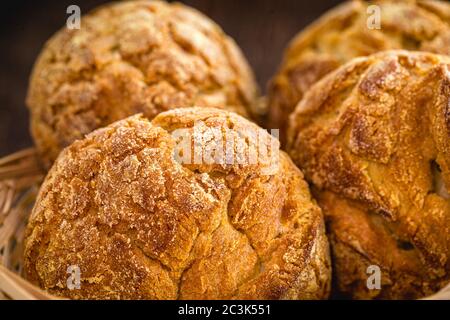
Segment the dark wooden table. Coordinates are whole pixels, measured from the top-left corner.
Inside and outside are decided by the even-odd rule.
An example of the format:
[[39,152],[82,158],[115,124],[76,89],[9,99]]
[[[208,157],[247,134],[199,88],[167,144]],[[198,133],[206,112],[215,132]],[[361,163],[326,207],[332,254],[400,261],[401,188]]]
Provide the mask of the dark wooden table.
[[[67,18],[66,9],[71,3],[79,5],[83,13],[106,1],[98,0],[58,0],[50,1],[15,0],[11,1],[3,1],[0,15],[0,157],[25,147],[32,145],[28,127],[28,113],[24,103],[30,72],[35,59],[45,41],[64,24]],[[265,89],[267,82],[275,71],[280,61],[283,49],[291,38],[301,29],[328,9],[340,2],[339,0],[187,0],[181,1],[196,8],[205,13],[218,23],[230,35],[236,40],[243,50],[254,70],[261,88]]]

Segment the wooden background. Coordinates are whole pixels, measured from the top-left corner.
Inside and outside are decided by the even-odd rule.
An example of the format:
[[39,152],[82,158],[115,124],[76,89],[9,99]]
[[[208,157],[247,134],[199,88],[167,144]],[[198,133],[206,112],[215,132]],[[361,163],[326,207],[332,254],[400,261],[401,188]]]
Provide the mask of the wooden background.
[[[55,0],[51,1],[15,0],[9,2],[3,1],[0,14],[0,157],[23,148],[32,145],[28,127],[28,113],[24,103],[28,82],[28,78],[35,59],[46,40],[56,31],[64,25],[67,18],[66,9],[70,4],[78,4],[84,14],[94,7],[108,1],[94,0]],[[275,71],[281,59],[283,49],[296,33],[324,12],[342,1],[338,0],[187,0],[181,1],[202,11],[218,23],[241,47],[252,66],[262,90],[264,91],[268,81]]]

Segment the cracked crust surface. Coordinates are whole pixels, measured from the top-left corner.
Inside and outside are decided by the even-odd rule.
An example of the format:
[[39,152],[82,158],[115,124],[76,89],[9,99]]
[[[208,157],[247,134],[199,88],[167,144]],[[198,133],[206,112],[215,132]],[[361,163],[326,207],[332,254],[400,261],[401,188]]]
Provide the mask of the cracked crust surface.
[[[424,0],[380,0],[378,1],[349,1],[328,12],[314,23],[296,36],[292,41],[285,53],[284,59],[277,74],[272,80],[269,86],[269,119],[267,124],[268,128],[281,128],[280,136],[284,145],[289,114],[294,111],[296,105],[311,86],[327,74],[353,58],[360,56],[366,56],[384,50],[400,49],[431,52],[450,55],[450,4],[444,1]],[[376,5],[380,7],[381,29],[371,29],[367,27],[368,18],[374,11],[367,11],[368,5]]]
[[131,1],[105,5],[82,17],[80,30],[62,29],[47,42],[36,63],[30,81],[27,103],[31,113],[31,132],[44,164],[48,168],[63,148],[95,129],[137,113],[143,113],[151,119],[162,111],[178,107],[193,106],[223,107],[248,117],[255,116],[257,89],[251,70],[237,45],[210,19],[193,9],[180,4],[172,4],[156,1]]
[[[223,128],[232,130],[234,142],[234,155],[239,154],[245,146],[255,142],[253,136],[245,134],[259,127],[232,112],[208,108],[181,108],[161,113],[151,121],[139,114],[97,130],[72,144],[60,154],[42,186],[27,229],[24,260],[25,277],[42,288],[54,294],[76,299],[319,299],[327,298],[330,288],[330,266],[328,246],[321,210],[312,199],[302,173],[281,150],[277,169],[270,174],[263,174],[271,162],[252,164],[198,164],[184,165],[174,159],[175,138],[171,134],[179,128],[191,130],[199,120],[206,125],[202,128]],[[81,273],[81,290],[68,290],[66,284],[68,276],[67,268],[72,265],[79,266]],[[266,132],[266,143],[279,142]]]
[[[291,116],[288,134],[288,152],[315,187],[319,204],[323,208],[328,224],[338,286],[341,291],[355,298],[416,298],[431,294],[450,281],[450,202],[449,198],[450,172],[450,58],[429,53],[402,51],[389,51],[367,57],[357,58],[328,75],[310,89]],[[367,290],[367,267],[372,264],[378,265],[383,273],[381,290]]]

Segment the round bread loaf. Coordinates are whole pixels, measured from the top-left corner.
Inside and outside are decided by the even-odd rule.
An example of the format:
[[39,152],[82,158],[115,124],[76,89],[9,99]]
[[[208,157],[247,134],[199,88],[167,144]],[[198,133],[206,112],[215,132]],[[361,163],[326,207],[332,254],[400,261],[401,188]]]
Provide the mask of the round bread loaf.
[[[161,113],[151,121],[141,115],[135,115],[93,132],[62,151],[43,184],[27,228],[24,258],[24,276],[52,294],[77,299],[320,299],[327,297],[330,289],[330,269],[329,252],[321,210],[311,197],[302,173],[279,148],[279,141],[246,119],[231,112],[212,108],[182,108]],[[176,156],[193,149],[196,156],[221,144],[229,146],[226,162],[183,161]],[[244,161],[246,153],[253,145],[259,145],[257,161]],[[189,149],[176,147],[187,137]],[[274,147],[264,156],[264,147]],[[80,282],[77,290],[75,280],[78,273]]]
[[[319,204],[322,208],[328,224],[337,284],[340,291],[354,298],[416,298],[431,294],[450,281],[450,139],[450,58],[429,53],[402,51],[388,51],[374,55],[355,59],[326,76],[308,91],[291,116],[288,134],[288,150],[293,160],[303,171],[307,179],[314,185]],[[381,272],[381,288],[368,287],[367,279],[378,266]]]
[[142,113],[151,118],[168,109],[193,105],[226,108],[246,116],[252,116],[257,90],[251,70],[237,45],[211,20],[195,10],[180,4],[170,4],[158,1],[130,1],[110,4],[99,8],[81,18],[81,26],[79,30],[62,29],[48,41],[37,60],[31,77],[27,101],[31,116],[31,132],[44,165],[48,168],[62,149],[95,129],[137,113]]
[[[426,51],[450,55],[450,6],[448,2],[429,0],[392,0],[362,1],[356,0],[346,2],[327,13],[295,37],[292,41],[285,53],[284,60],[277,74],[272,80],[269,87],[269,103],[268,128],[281,128],[280,136],[283,146],[285,142],[285,129],[287,125],[289,115],[308,89],[323,76],[354,57],[369,55],[383,50],[400,49]],[[377,26],[378,17],[381,23]]]

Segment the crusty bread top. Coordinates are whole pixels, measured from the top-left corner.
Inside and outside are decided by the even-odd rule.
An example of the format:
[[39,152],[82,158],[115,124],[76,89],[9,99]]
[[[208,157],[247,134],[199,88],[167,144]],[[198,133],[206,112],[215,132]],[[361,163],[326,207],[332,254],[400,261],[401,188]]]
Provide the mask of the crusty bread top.
[[[429,0],[424,1],[408,0],[393,0],[363,1],[347,1],[328,12],[296,36],[286,50],[283,61],[277,74],[271,82],[269,89],[269,106],[270,114],[268,126],[272,128],[285,128],[289,115],[308,89],[316,82],[328,73],[353,58],[368,55],[385,50],[400,49],[426,51],[442,54],[450,54],[450,6],[448,2]],[[366,9],[372,5],[378,6],[381,20],[380,29],[369,28],[367,24],[374,12]],[[284,144],[285,137],[282,131],[281,138]]]
[[[265,165],[185,165],[174,160],[174,147],[177,140],[170,134],[180,128],[191,129],[200,121],[208,128],[215,127],[233,130],[236,147],[255,142],[253,137],[239,134],[258,128],[254,124],[235,114],[217,109],[199,108],[183,108],[162,113],[151,122],[143,116],[137,115],[95,131],[82,140],[77,141],[61,153],[48,175],[41,189],[28,226],[25,249],[25,275],[28,279],[55,294],[72,298],[107,299],[192,299],[239,298],[262,299],[301,298],[324,298],[328,295],[330,283],[330,263],[321,210],[312,199],[302,175],[286,154],[280,153],[279,169],[271,174],[263,174]],[[67,268],[71,265],[79,266],[81,273],[81,290],[67,290]]]
[[[430,51],[430,47],[434,46],[436,49],[435,53],[450,54],[450,48],[447,43],[450,39],[450,4],[444,1],[434,0],[385,0],[365,1],[355,0],[346,2],[328,12],[315,22],[296,36],[291,42],[286,51],[285,62],[292,63],[307,51],[318,54],[327,54],[339,63],[343,63],[355,57],[368,55],[383,50],[398,49]],[[374,11],[367,10],[369,6],[378,6],[380,15],[380,30],[370,25],[370,18]]]
[[448,194],[450,179],[450,58],[429,53],[402,51],[388,51],[366,57],[356,58],[328,75],[313,86],[298,105],[290,120],[288,150],[293,159],[303,170],[307,178],[319,189],[332,191],[344,198],[359,201],[365,209],[395,224],[397,236],[401,239],[407,239],[417,249],[430,277],[450,277],[450,202]]
[[102,6],[81,18],[81,30],[62,29],[47,42],[36,63],[31,77],[27,100],[31,115],[31,126],[33,137],[45,165],[49,167],[61,149],[95,129],[140,112],[151,118],[168,109],[195,105],[226,108],[246,116],[251,116],[257,89],[251,70],[237,45],[210,19],[193,9],[180,4],[173,4],[157,1],[128,1]]

